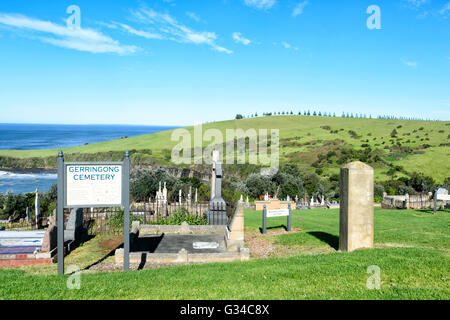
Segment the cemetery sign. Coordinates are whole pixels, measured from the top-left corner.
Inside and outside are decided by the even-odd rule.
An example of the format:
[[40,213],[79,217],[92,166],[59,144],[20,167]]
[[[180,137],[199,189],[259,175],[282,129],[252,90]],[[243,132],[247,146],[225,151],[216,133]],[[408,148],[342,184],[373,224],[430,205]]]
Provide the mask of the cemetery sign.
[[286,228],[289,233],[291,230],[291,205],[289,202],[289,208],[287,209],[271,210],[267,210],[266,204],[265,206],[264,204],[263,213],[263,218],[262,233],[266,235],[267,229],[267,218],[282,217],[287,217],[287,223]]
[[65,163],[65,208],[78,207],[82,206],[89,207],[98,207],[121,206],[122,202],[123,163],[84,164],[80,163]]
[[129,211],[130,207],[129,192],[130,163],[129,152],[125,152],[125,157],[123,162],[65,162],[63,152],[60,151],[58,157],[58,170],[57,223],[58,245],[58,274],[64,274],[64,208],[90,208],[123,207],[124,211],[124,270],[129,270],[129,249],[130,245],[129,232]]

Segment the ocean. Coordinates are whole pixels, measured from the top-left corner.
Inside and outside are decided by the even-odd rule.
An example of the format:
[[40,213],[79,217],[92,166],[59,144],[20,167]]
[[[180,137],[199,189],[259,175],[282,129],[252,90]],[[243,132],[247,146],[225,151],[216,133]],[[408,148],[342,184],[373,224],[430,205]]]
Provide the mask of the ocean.
[[[106,141],[118,139],[126,136],[130,137],[158,132],[177,128],[170,126],[143,126],[121,125],[59,125],[37,124],[0,124],[0,150],[21,150],[44,149],[63,148],[83,145],[87,143],[91,144]],[[43,171],[8,171],[0,169],[0,193],[5,193],[9,191],[16,193],[23,193],[34,192],[37,187],[41,191],[47,191],[57,180],[57,176],[55,172]]]

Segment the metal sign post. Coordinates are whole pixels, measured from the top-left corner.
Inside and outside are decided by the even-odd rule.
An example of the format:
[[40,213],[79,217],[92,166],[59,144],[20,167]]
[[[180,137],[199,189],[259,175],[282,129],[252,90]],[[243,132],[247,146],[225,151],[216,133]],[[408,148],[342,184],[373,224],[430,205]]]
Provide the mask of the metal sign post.
[[263,210],[263,215],[262,232],[264,234],[266,234],[267,230],[267,210],[266,205],[264,205]]
[[58,171],[57,228],[58,274],[64,275],[64,208],[98,207],[102,208],[107,207],[123,207],[124,211],[124,270],[129,270],[129,253],[130,249],[129,228],[130,209],[129,192],[130,162],[129,152],[125,151],[125,157],[123,162],[105,162],[101,163],[91,162],[82,162],[74,163],[64,162],[64,156],[61,150],[58,156]]
[[437,190],[434,191],[433,206],[434,208],[433,213],[436,214],[437,212]]
[[58,167],[57,198],[57,254],[58,270],[58,274],[63,275],[64,273],[64,156],[62,151],[60,151],[58,157]]
[[125,157],[123,165],[123,178],[122,193],[122,197],[124,212],[124,261],[123,259],[124,265],[124,271],[129,271],[129,260],[130,242],[130,238],[129,234],[130,228],[129,222],[130,222],[130,212],[129,193],[130,195],[129,188],[130,166],[130,160],[128,151],[125,152]]
[[291,203],[288,204],[289,214],[287,218],[287,232],[291,232]]
[[272,210],[267,210],[267,208],[265,204],[263,210],[262,232],[264,234],[268,233],[267,232],[267,218],[279,217],[283,217],[285,216],[287,217],[287,221],[286,228],[288,232],[291,232],[291,215],[292,217],[291,210],[291,204],[288,204],[288,209]]

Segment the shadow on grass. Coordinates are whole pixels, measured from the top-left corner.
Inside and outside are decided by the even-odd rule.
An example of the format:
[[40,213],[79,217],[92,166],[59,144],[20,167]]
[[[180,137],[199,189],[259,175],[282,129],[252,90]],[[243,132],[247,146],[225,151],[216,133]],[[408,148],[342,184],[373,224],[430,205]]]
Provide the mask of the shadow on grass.
[[336,250],[340,249],[339,248],[339,237],[336,236],[325,232],[306,232],[309,234],[315,237],[321,241],[326,243]]
[[[432,208],[430,209],[416,209],[415,211],[419,213],[425,213],[434,214],[434,209]],[[448,209],[441,209],[437,208],[437,213],[441,213],[443,212],[450,213],[450,210]]]
[[[267,231],[277,229],[285,229],[283,230],[288,231],[287,226],[283,225],[278,225],[280,226],[276,226],[266,227],[266,229]],[[262,227],[259,227],[259,230],[262,235],[263,231]]]
[[[101,263],[110,257],[115,255],[115,251],[120,248],[123,248],[123,243],[122,243],[112,250],[107,254],[103,257],[97,261],[89,265],[82,270],[88,270],[93,267]],[[90,239],[95,238],[95,236],[90,236]]]

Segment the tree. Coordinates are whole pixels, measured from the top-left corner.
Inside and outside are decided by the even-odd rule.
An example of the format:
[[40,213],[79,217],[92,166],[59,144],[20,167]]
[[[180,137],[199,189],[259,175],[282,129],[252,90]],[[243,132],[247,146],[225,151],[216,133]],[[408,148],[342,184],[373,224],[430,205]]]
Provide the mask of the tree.
[[301,177],[303,180],[303,175],[299,169],[296,165],[291,163],[288,163],[281,167],[280,171],[287,174],[291,175],[295,177]]
[[398,133],[396,129],[395,129],[390,133],[392,134],[390,134],[392,138],[396,138]]
[[432,192],[434,191],[435,183],[434,179],[430,177],[426,176],[422,173],[420,173],[414,172],[411,176],[408,182],[408,185],[415,189],[418,192],[424,193],[427,192]]
[[246,186],[248,190],[249,195],[254,198],[259,198],[259,196],[264,195],[266,191],[270,194],[274,194],[275,189],[275,185],[274,184],[269,177],[258,174],[252,174],[247,178],[246,182]]
[[241,114],[237,114],[235,119],[238,120],[243,119],[243,116]]

